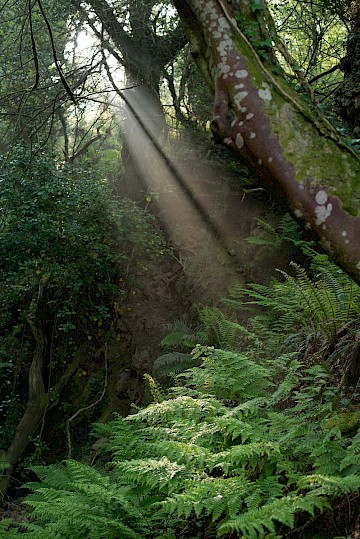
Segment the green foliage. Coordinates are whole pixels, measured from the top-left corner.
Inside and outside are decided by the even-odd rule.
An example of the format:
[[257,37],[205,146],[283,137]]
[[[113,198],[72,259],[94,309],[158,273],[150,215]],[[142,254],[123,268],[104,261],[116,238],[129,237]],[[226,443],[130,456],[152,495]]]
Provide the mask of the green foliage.
[[307,512],[313,515],[316,508],[322,510],[327,504],[318,496],[314,496],[310,493],[305,496],[288,495],[290,496],[277,500],[263,507],[248,511],[245,515],[230,520],[219,527],[219,534],[222,535],[226,533],[241,533],[243,537],[250,539],[255,539],[259,537],[267,537],[268,531],[275,533],[277,529],[274,520],[289,528],[293,528],[295,521],[294,516],[296,512],[300,511]]
[[61,327],[73,318],[71,313],[85,287],[98,286],[98,292],[105,297],[112,290],[102,291],[99,287],[114,278],[116,270],[107,278],[109,269],[115,260],[111,250],[116,240],[111,238],[111,228],[114,224],[109,215],[105,186],[87,176],[77,176],[68,170],[58,170],[55,165],[44,153],[32,158],[26,150],[18,148],[11,159],[3,159],[3,167],[1,173],[2,186],[0,203],[5,215],[0,237],[0,252],[1,258],[0,275],[12,300],[19,303],[26,294],[31,295],[41,280],[48,279],[52,297],[59,300],[57,317]]
[[198,344],[202,338],[198,330],[188,326],[186,323],[180,320],[176,320],[176,321],[172,323],[170,328],[171,332],[162,339],[161,344],[163,347],[170,348],[181,346],[181,347],[192,350],[196,344]]
[[360,288],[355,283],[324,256],[317,256],[313,262],[313,267],[318,269],[318,273],[315,280],[311,280],[304,269],[294,263],[292,264],[296,271],[297,278],[295,279],[283,273],[286,279],[289,280],[294,289],[297,288],[303,297],[303,305],[313,320],[317,330],[322,329],[329,339],[334,338],[337,332],[341,327],[359,314],[360,310]]
[[262,2],[256,1],[249,4],[249,11],[252,16],[249,20],[249,15],[245,16],[240,12],[236,12],[236,19],[240,28],[244,34],[249,40],[259,56],[263,60],[269,60],[270,57],[269,52],[273,47],[273,43],[271,37],[266,37],[262,32],[261,26],[256,17],[261,17],[265,8]]
[[260,235],[247,237],[246,241],[251,244],[269,246],[276,249],[285,243],[290,250],[294,246],[298,251],[301,250],[307,255],[312,256],[316,254],[315,249],[314,251],[315,244],[314,242],[304,238],[304,232],[295,221],[290,214],[285,214],[281,219],[277,227],[275,229],[271,224],[260,219],[256,219],[257,225],[261,231]]
[[170,353],[163,354],[156,359],[153,366],[153,371],[155,375],[161,376],[175,374],[182,372],[188,368],[194,366],[195,362],[193,357],[190,353],[174,352],[168,352]]
[[[343,55],[346,41],[346,37],[349,27],[349,20],[348,3],[342,0],[338,1],[326,0],[315,3],[309,0],[289,0],[283,3],[276,0],[271,0],[268,7],[271,9],[278,33],[298,65],[309,80],[325,72],[339,62]],[[334,86],[341,81],[340,72],[336,70],[318,79],[313,85],[314,90],[322,96],[330,94]]]
[[223,313],[219,308],[207,308],[205,307],[199,311],[199,318],[201,325],[201,333],[206,343],[227,350],[236,350],[241,348],[243,338],[249,337],[250,333],[244,327],[237,322],[235,314],[230,318]]
[[[216,531],[218,537],[232,535],[249,539],[287,537],[289,530],[297,525],[298,515],[311,521],[340,497],[360,490],[360,430],[353,432],[339,428],[344,416],[339,389],[332,387],[328,368],[318,363],[304,364],[298,351],[263,357],[257,350],[268,350],[272,332],[279,339],[280,332],[269,325],[263,335],[264,342],[247,333],[244,341],[230,338],[224,315],[207,309],[202,316],[202,325],[212,335],[215,321],[216,339],[227,346],[223,349],[198,344],[191,355],[200,364],[177,376],[177,384],[165,394],[153,377],[147,376],[155,402],[125,418],[119,416],[107,425],[97,427],[99,435],[109,438],[103,450],[112,459],[105,470],[96,470],[72,461],[53,467],[35,469],[40,481],[28,485],[35,492],[27,497],[33,521],[25,526],[24,537],[42,538],[48,535],[62,538],[93,537],[112,538],[123,525],[124,537],[188,537],[184,524],[198,523],[198,531],[192,536],[199,538]],[[279,302],[285,304],[286,295],[294,296],[294,285],[304,289],[310,294],[322,293],[322,287],[300,272],[299,284],[286,279]],[[265,294],[264,289],[259,297],[275,303],[276,292]],[[297,320],[301,333],[301,319],[289,312],[295,306],[287,299],[288,314]],[[74,518],[79,522],[85,521],[84,527],[74,526]],[[334,274],[339,280],[343,283],[343,274]],[[325,270],[330,271],[323,259]],[[101,526],[102,536],[97,534]]]
[[[0,153],[7,151],[15,143],[31,144],[46,140],[48,144],[55,145],[57,110],[66,108],[66,95],[55,64],[48,28],[37,4],[26,5],[21,2],[6,2],[0,8],[0,47],[2,60],[0,67],[0,100],[2,112],[0,126],[1,138]],[[65,0],[49,1],[42,7],[51,25],[52,37],[55,43],[59,65],[66,72],[64,52],[70,35],[69,19],[73,9],[70,3]]]
[[204,307],[198,310],[199,326],[197,329],[190,327],[182,321],[175,321],[171,328],[172,332],[167,335],[161,342],[162,346],[169,348],[178,348],[181,350],[189,350],[189,352],[177,351],[173,351],[159,356],[155,361],[153,367],[154,375],[162,377],[165,375],[178,374],[185,370],[199,365],[196,354],[190,353],[196,344],[210,345],[227,350],[236,350],[242,348],[243,340],[252,335],[246,328],[237,322],[235,314],[229,319],[220,309]]
[[[175,320],[168,329],[172,330],[162,339],[161,344],[165,349],[172,349],[172,351],[163,354],[156,358],[153,365],[153,372],[155,376],[161,380],[166,380],[166,377],[170,377],[198,364],[191,353],[191,351],[198,342],[207,342],[199,329],[192,328],[184,322],[180,320]],[[173,350],[178,347],[179,350]]]
[[216,349],[212,347],[203,347],[198,345],[193,352],[194,357],[202,360],[202,366],[191,368],[180,376],[181,379],[186,379],[188,385],[206,393],[220,398],[235,400],[249,399],[263,395],[263,390],[267,389],[269,385],[269,373],[267,369],[257,364],[250,358],[245,355],[226,350]]
[[130,487],[121,487],[111,480],[111,476],[102,474],[87,466],[74,461],[69,461],[64,465],[55,465],[51,467],[37,467],[33,469],[41,481],[41,487],[38,483],[28,484],[35,492],[28,496],[26,503],[28,507],[32,508],[32,516],[36,519],[36,523],[30,523],[23,525],[29,537],[46,538],[76,537],[86,539],[100,539],[106,537],[116,539],[120,537],[127,539],[141,539],[142,535],[135,530],[143,530],[147,527],[142,514],[131,500]]
[[[258,284],[251,284],[248,289],[236,285],[225,303],[236,309],[252,309],[257,312],[250,322],[252,332],[248,332],[248,338],[257,344],[258,348],[265,354],[281,350],[291,351],[296,350],[309,341],[328,344],[335,343],[339,331],[351,321],[358,319],[360,306],[360,287],[355,283],[324,255],[312,254],[312,260],[309,272],[295,263],[290,264],[295,270],[295,275],[290,275],[282,270],[278,272],[286,279],[282,281],[274,280],[270,287]],[[312,252],[306,247],[307,253]],[[313,274],[314,278],[309,277]]]
[[21,147],[16,147],[11,155],[0,157],[0,208],[2,215],[0,231],[0,412],[1,447],[7,447],[25,402],[19,405],[19,386],[14,384],[17,370],[17,382],[27,384],[27,368],[34,350],[33,336],[28,321],[32,311],[32,301],[37,297],[39,285],[47,282],[47,296],[45,318],[45,330],[51,357],[49,386],[54,387],[81,346],[87,343],[97,346],[102,344],[111,325],[112,318],[119,315],[118,302],[127,290],[135,286],[136,278],[145,257],[160,257],[165,245],[151,218],[131,201],[125,200],[110,202],[107,184],[79,170],[59,166],[44,151],[33,154]]

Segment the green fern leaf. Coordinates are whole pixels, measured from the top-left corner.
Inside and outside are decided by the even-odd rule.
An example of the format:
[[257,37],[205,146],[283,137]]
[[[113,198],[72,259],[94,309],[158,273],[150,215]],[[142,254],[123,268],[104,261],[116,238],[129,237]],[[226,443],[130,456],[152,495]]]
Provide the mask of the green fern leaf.
[[172,353],[167,353],[160,356],[154,361],[153,368],[154,375],[167,375],[172,373],[177,374],[185,370],[198,364],[198,362],[190,353],[174,352],[170,352]]
[[243,515],[227,520],[219,526],[218,532],[220,536],[230,533],[239,533],[250,539],[257,539],[265,536],[268,531],[275,533],[276,529],[275,522],[278,522],[290,528],[294,527],[294,519],[297,512],[304,511],[313,515],[315,509],[321,510],[329,504],[322,498],[308,494],[304,496],[298,496],[294,495],[280,498],[262,507],[247,512]]
[[304,476],[299,481],[299,486],[302,488],[311,488],[318,495],[333,495],[338,496],[342,494],[347,494],[353,492],[358,492],[360,489],[360,475],[349,475],[345,477],[337,476],[334,475],[330,476],[318,474],[314,474],[312,475]]

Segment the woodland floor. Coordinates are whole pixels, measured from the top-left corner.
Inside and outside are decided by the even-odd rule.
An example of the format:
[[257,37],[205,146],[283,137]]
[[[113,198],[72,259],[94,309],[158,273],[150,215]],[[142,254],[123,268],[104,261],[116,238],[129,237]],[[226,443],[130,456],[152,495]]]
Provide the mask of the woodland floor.
[[[185,188],[178,185],[169,174],[157,168],[142,185],[124,177],[120,181],[120,193],[143,203],[149,193],[152,200],[146,202],[148,209],[154,211],[173,252],[156,259],[143,260],[143,270],[136,277],[138,284],[134,293],[129,293],[123,306],[123,314],[115,324],[116,337],[107,346],[107,373],[106,392],[101,402],[90,410],[82,412],[71,425],[72,457],[90,461],[96,458],[97,445],[89,445],[89,430],[92,422],[109,420],[115,412],[125,415],[129,413],[132,404],[139,405],[147,401],[143,374],[152,372],[154,360],[165,351],[159,345],[174,321],[180,319],[188,323],[196,320],[196,305],[217,305],[235,284],[245,285],[250,282],[267,283],[276,273],[275,267],[287,271],[291,255],[284,246],[276,248],[248,244],[245,238],[264,234],[258,219],[275,226],[282,215],[274,209],[274,203],[264,191],[257,188],[256,183],[248,177],[245,169],[235,172],[225,169],[223,163],[211,149],[206,159],[203,147],[197,152],[193,147],[189,158],[185,149],[177,156],[177,165],[186,183]],[[71,382],[65,393],[64,404],[48,413],[43,434],[43,460],[48,463],[55,462],[67,456],[67,444],[64,418],[96,401],[104,386],[104,351],[93,348],[85,351]],[[22,519],[21,511],[10,502],[4,514]],[[9,495],[16,498],[19,494],[16,488]],[[18,477],[29,463],[25,462]],[[191,189],[192,197],[185,195]],[[71,405],[66,409],[67,399]]]
[[[107,373],[106,392],[101,402],[89,410],[80,413],[71,425],[72,441],[72,457],[86,459],[89,452],[93,455],[89,442],[89,428],[94,421],[105,421],[111,418],[113,413],[128,414],[132,404],[138,405],[146,402],[144,374],[151,373],[153,363],[164,351],[160,344],[173,322],[179,319],[189,323],[196,320],[196,306],[218,305],[223,297],[227,296],[234,284],[244,285],[249,282],[267,283],[276,273],[276,268],[288,270],[291,256],[285,246],[276,248],[248,244],[246,238],[263,234],[263,229],[258,223],[259,219],[276,227],[281,215],[274,208],[273,201],[248,178],[246,171],[234,172],[226,170],[218,157],[203,158],[206,153],[202,147],[198,152],[192,148],[190,159],[185,151],[178,156],[177,165],[192,191],[191,199],[184,194],[184,188],[178,185],[169,174],[156,172],[154,184],[148,176],[146,185],[135,182],[133,175],[128,186],[125,177],[120,179],[120,193],[144,204],[147,195],[151,192],[151,201],[146,203],[150,212],[154,211],[173,252],[154,259],[144,259],[141,272],[136,276],[137,288],[126,295],[125,301],[120,297],[123,313],[115,323],[115,337],[107,346]],[[89,348],[83,355],[72,381],[65,393],[65,403],[47,416],[48,427],[44,430],[44,443],[53,462],[67,454],[64,418],[96,401],[104,386],[104,349]],[[66,410],[66,401],[72,404]]]
[[[178,157],[177,167],[192,193],[192,197],[187,197],[182,187],[178,185],[170,175],[157,172],[154,182],[148,176],[146,185],[135,184],[132,177],[130,195],[137,201],[144,199],[147,193],[152,193],[150,204],[169,243],[174,249],[172,255],[166,255],[157,261],[145,261],[146,270],[138,278],[140,285],[136,295],[130,295],[126,306],[128,310],[122,321],[128,336],[129,363],[123,371],[121,363],[117,365],[117,395],[121,393],[127,402],[141,402],[143,393],[143,373],[151,373],[154,360],[164,351],[160,346],[160,341],[169,331],[169,327],[177,318],[189,323],[196,318],[196,306],[218,305],[235,284],[245,285],[250,282],[266,283],[277,274],[276,267],[288,271],[291,255],[285,246],[275,248],[248,244],[247,237],[264,234],[258,219],[274,226],[279,222],[281,214],[275,210],[273,202],[265,192],[251,185],[245,169],[237,173],[224,169],[224,165],[217,159],[205,159],[203,147],[201,153],[192,149],[191,158]],[[125,194],[129,194],[125,184]],[[117,348],[115,343],[114,348],[115,356]]]

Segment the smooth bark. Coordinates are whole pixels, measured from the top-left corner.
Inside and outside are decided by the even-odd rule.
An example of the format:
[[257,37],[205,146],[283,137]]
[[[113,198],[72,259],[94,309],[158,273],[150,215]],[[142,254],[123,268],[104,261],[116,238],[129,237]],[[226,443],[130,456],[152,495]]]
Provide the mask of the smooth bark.
[[283,77],[263,65],[255,51],[237,25],[236,12],[241,10],[241,1],[226,2],[221,0],[174,0],[190,42],[193,55],[215,95],[214,115],[211,126],[215,138],[232,149],[234,153],[245,159],[275,197],[279,198],[305,228],[312,229],[323,248],[339,265],[360,282],[360,226],[359,207],[360,185],[360,161],[357,155],[340,140],[336,132],[315,106],[311,106],[289,87]]

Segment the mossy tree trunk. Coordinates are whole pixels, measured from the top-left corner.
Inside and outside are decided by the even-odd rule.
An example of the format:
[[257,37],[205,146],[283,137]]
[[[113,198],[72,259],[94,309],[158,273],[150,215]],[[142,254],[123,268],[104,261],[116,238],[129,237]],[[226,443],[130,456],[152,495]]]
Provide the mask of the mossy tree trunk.
[[216,139],[231,148],[239,157],[244,158],[262,179],[265,185],[276,198],[280,198],[287,208],[307,228],[312,229],[323,248],[339,264],[360,283],[360,225],[359,208],[360,186],[360,160],[346,145],[342,144],[336,132],[314,105],[310,106],[290,88],[278,70],[264,66],[254,49],[238,26],[236,16],[241,11],[243,2],[239,0],[174,0],[191,44],[192,53],[205,78],[215,92],[215,108],[211,128]]

